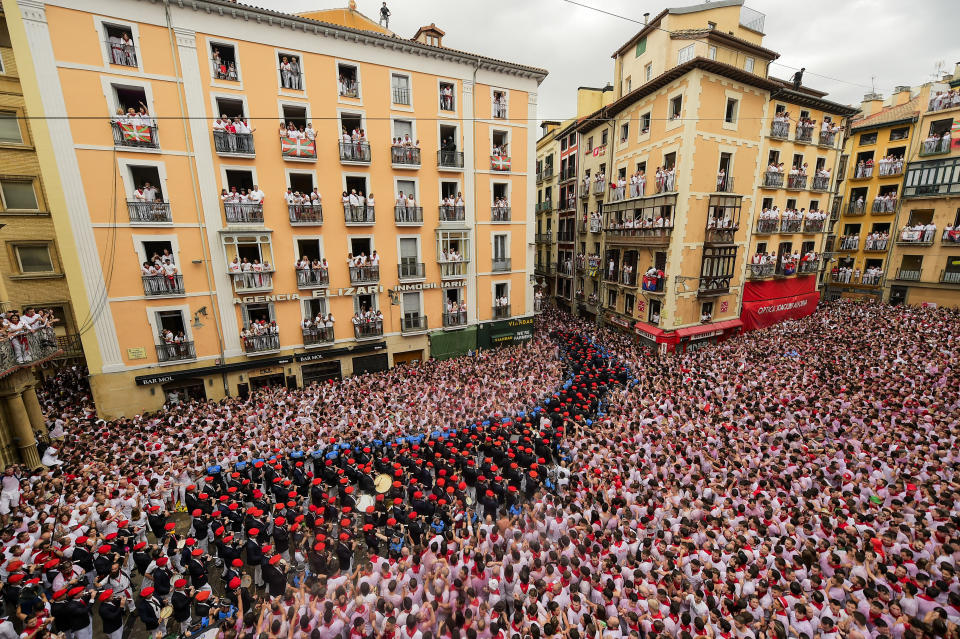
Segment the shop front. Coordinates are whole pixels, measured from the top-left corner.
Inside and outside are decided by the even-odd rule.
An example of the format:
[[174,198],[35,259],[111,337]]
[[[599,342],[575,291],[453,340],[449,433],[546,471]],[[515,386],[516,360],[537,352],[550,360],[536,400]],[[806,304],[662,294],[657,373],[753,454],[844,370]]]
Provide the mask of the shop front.
[[378,354],[354,357],[352,361],[354,374],[359,374],[385,371],[389,369],[389,360],[387,352]]
[[423,352],[422,348],[417,350],[413,350],[402,352],[397,352],[393,353],[393,359],[394,365],[409,364],[420,362],[423,360]]
[[744,324],[741,319],[735,319],[676,329],[675,334],[676,344],[675,348],[683,353],[692,352],[711,344],[715,344],[735,336],[740,332]]
[[800,319],[814,313],[821,294],[816,289],[816,279],[813,275],[775,280],[748,282],[744,285],[743,303],[741,315],[744,330],[751,330],[768,327],[785,320]]
[[314,383],[322,384],[332,380],[339,381],[342,379],[342,368],[340,360],[335,360],[310,364],[305,364],[301,366],[301,371],[302,383],[304,387],[308,386]]
[[185,402],[192,401],[202,401],[207,399],[204,381],[202,378],[188,378],[168,383],[162,386],[163,392],[167,402],[174,405]]
[[520,343],[532,339],[534,324],[534,316],[501,321],[479,324],[477,335],[477,345],[481,348],[490,348]]
[[610,311],[607,311],[604,315],[604,323],[611,327],[626,333],[633,335],[632,322],[630,318],[621,315]]
[[638,340],[638,344],[652,356],[656,356],[659,354],[664,354],[669,350],[673,350],[677,340],[676,333],[672,331],[668,332],[646,323],[638,322],[634,326],[634,332]]

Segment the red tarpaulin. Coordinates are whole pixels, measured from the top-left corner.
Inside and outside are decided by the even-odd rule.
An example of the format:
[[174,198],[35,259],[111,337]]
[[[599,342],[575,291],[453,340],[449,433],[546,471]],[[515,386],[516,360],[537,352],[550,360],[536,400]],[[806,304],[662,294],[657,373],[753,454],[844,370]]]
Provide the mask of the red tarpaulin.
[[719,322],[702,324],[695,326],[677,329],[676,333],[680,338],[684,338],[710,333],[720,335],[725,331],[729,329],[739,327],[743,324],[739,318],[732,320],[727,320]]
[[755,282],[748,282],[744,287],[743,305],[741,317],[745,330],[764,328],[788,319],[798,319],[814,313],[819,299],[819,293],[815,289],[815,277],[798,277],[786,279]]

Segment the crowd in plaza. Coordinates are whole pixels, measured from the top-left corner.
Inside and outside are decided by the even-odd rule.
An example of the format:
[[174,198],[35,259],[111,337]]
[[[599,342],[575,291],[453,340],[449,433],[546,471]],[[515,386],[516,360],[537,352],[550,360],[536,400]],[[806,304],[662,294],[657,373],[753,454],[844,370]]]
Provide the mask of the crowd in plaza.
[[126,622],[154,634],[179,631],[206,618],[218,638],[405,639],[657,639],[955,639],[960,621],[958,446],[957,311],[840,301],[820,308],[815,314],[684,354],[653,357],[630,336],[547,311],[530,343],[292,390],[267,388],[246,399],[180,403],[162,411],[109,421],[98,420],[79,373],[70,370],[51,380],[41,399],[55,445],[43,455],[51,468],[34,473],[12,466],[3,477],[0,498],[5,559],[0,571],[9,618],[0,624],[3,636],[90,636],[94,624],[118,639]]

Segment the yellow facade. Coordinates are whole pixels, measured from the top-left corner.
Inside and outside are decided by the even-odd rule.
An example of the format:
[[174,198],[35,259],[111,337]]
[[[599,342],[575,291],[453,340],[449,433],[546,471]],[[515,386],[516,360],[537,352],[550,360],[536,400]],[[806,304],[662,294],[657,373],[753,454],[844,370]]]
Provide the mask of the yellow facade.
[[[464,332],[464,345],[483,323],[533,314],[532,274],[534,177],[536,89],[546,72],[382,34],[381,29],[354,13],[346,26],[240,6],[229,15],[193,5],[164,12],[162,5],[129,0],[86,3],[82,10],[52,3],[23,3],[22,37],[14,38],[42,76],[57,79],[37,87],[35,97],[50,114],[62,109],[74,119],[49,123],[49,167],[72,197],[58,229],[75,245],[66,260],[76,268],[86,304],[97,309],[89,336],[91,380],[98,407],[107,417],[159,407],[168,391],[213,397],[247,392],[259,384],[297,384],[432,356],[438,341],[457,342],[446,331]],[[166,289],[140,277],[140,264],[166,248],[179,270]],[[131,139],[109,116],[143,101],[156,127]],[[281,120],[313,124],[315,144],[284,150],[278,131]],[[354,218],[341,204],[341,193],[352,188],[375,196],[374,218]],[[254,187],[264,192],[263,206],[224,206],[219,196],[223,189]],[[382,331],[357,334],[350,319],[362,305],[382,311]],[[213,123],[219,114],[247,119],[252,137],[213,135]],[[322,220],[315,209],[290,208],[283,197],[288,187],[322,195]],[[301,321],[319,312],[335,316],[332,339],[302,332]],[[269,263],[273,270],[257,276],[237,276],[228,270],[234,256]],[[241,331],[260,318],[277,323],[278,339],[241,340]],[[348,252],[380,255],[379,276],[347,269]],[[342,129],[362,128],[369,143],[368,155],[339,146]],[[419,141],[420,161],[393,155],[391,139],[407,134]],[[299,256],[328,260],[326,277],[305,277],[294,269]],[[442,196],[463,193],[465,214],[440,220]],[[163,204],[138,204],[136,191],[147,181],[159,188]],[[394,211],[397,192],[414,190],[420,210]],[[130,57],[117,59],[110,38],[128,34]],[[159,338],[165,328],[184,333],[185,345],[171,348]],[[279,70],[283,59],[296,59],[301,69],[295,84]],[[454,297],[467,306],[466,318],[447,316],[447,303]],[[440,163],[440,139],[454,138],[457,149]],[[441,254],[455,248],[462,263],[441,263]],[[495,197],[509,200],[509,212],[493,208]],[[502,159],[491,158],[493,145],[506,146]],[[508,309],[494,308],[494,297],[507,297]],[[440,93],[449,87],[453,103],[441,104]]]

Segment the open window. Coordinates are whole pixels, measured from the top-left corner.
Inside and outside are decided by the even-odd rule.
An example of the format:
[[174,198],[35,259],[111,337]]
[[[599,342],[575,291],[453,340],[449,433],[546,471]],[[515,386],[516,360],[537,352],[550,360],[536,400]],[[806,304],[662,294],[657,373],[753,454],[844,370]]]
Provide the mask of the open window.
[[338,63],[337,67],[338,77],[338,85],[339,95],[343,97],[354,98],[360,98],[360,92],[359,77],[358,68],[354,65],[343,63]]
[[296,241],[298,258],[306,257],[311,262],[319,260],[324,257],[322,253],[320,240],[316,238],[297,238]]
[[154,326],[157,332],[154,336],[158,361],[164,362],[191,359],[195,358],[195,352],[188,324],[182,310],[165,310],[154,312]]
[[492,97],[492,117],[496,119],[505,119],[508,115],[508,99],[506,91],[498,90],[494,90]]
[[351,237],[349,240],[350,253],[355,257],[363,256],[369,258],[372,254],[372,239],[367,237]]
[[237,119],[235,118],[246,119],[243,100],[238,98],[216,97],[216,102],[217,110],[222,118]]
[[640,134],[644,135],[650,132],[651,119],[651,112],[648,111],[640,116]]
[[509,156],[509,134],[507,131],[493,130],[492,135],[493,155]]
[[284,89],[294,90],[299,91],[304,90],[302,60],[299,55],[283,52],[278,52],[277,56],[278,68],[280,76],[280,86]]
[[730,124],[735,124],[737,121],[739,106],[739,100],[732,98],[728,98],[726,102],[724,122]]
[[348,194],[355,193],[361,196],[365,195],[367,196],[372,195],[369,191],[367,186],[368,178],[365,176],[346,176],[345,179],[346,189]]
[[229,192],[236,191],[239,193],[246,192],[250,192],[253,188],[254,184],[254,180],[252,171],[239,169],[227,169],[225,172],[227,183],[226,188]]
[[355,313],[365,313],[368,311],[376,312],[379,308],[378,303],[378,296],[370,294],[353,295]]
[[669,100],[669,118],[673,120],[679,119],[682,115],[683,95],[678,95]]
[[118,110],[127,115],[132,116],[146,109],[147,101],[146,91],[143,87],[115,84],[111,84],[114,94]]
[[313,174],[306,172],[290,172],[288,175],[288,187],[295,192],[299,192],[301,194],[310,194],[315,187]]
[[143,195],[145,201],[157,201],[161,202],[165,200],[165,196],[162,190],[158,166],[154,166],[132,165],[128,165],[127,169],[129,173],[130,183],[135,192],[139,190]]
[[456,109],[456,105],[455,88],[453,83],[440,81],[439,86],[439,102],[440,110],[443,111],[454,112]]
[[240,80],[239,66],[237,58],[236,49],[232,44],[217,42],[210,42],[210,52],[213,77],[217,80],[236,82]]
[[138,60],[136,46],[133,37],[132,29],[127,26],[107,23],[103,23],[104,39],[109,55],[110,64],[131,67],[138,67]]
[[284,104],[282,107],[282,111],[284,123],[288,126],[292,123],[297,130],[301,130],[305,129],[308,122],[307,111],[307,106]]

